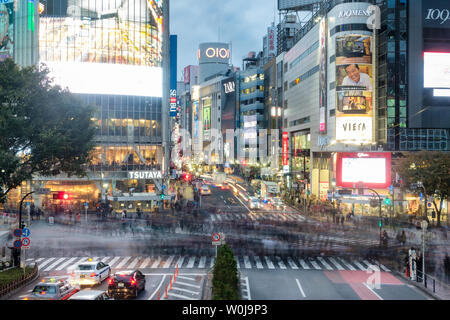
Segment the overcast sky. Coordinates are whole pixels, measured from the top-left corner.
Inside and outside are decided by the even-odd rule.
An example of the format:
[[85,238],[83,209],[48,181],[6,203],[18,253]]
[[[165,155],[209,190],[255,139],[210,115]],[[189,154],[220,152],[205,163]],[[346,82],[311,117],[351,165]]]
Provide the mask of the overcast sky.
[[[198,65],[197,52],[199,44],[205,42],[232,42],[232,63],[238,67],[242,67],[242,58],[252,51],[258,52],[262,50],[262,39],[274,18],[274,12],[276,8],[276,0],[195,0],[191,1],[185,0],[170,0],[170,33],[178,35],[178,55],[177,80],[181,80],[184,67],[188,65]],[[275,20],[278,21],[278,13]]]

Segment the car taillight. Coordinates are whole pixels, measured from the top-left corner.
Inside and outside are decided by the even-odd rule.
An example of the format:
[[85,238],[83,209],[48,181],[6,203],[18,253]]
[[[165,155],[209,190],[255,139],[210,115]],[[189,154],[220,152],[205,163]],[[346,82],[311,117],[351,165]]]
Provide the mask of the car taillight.
[[95,277],[97,275],[95,273],[91,273],[90,277]]
[[112,285],[114,282],[113,278],[109,278],[108,280],[108,284]]
[[131,279],[131,283],[132,285],[136,285],[137,284],[135,279]]

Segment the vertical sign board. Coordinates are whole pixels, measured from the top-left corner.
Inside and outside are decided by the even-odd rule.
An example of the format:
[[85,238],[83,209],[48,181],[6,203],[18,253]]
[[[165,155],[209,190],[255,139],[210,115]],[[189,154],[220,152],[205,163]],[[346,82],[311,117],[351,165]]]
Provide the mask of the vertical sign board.
[[8,58],[8,57],[13,58],[14,40],[14,0],[0,0],[0,62]]
[[327,28],[326,17],[321,19],[320,26],[320,35],[319,33],[320,40],[319,44],[320,66],[319,73],[320,71],[319,80],[319,120],[320,124],[319,133],[326,133],[327,131],[326,125],[327,101]]
[[170,35],[170,83],[169,106],[170,110],[169,117],[177,117],[177,35]]
[[282,139],[282,144],[283,162],[283,166],[287,166],[288,164],[288,142],[289,136],[288,132],[283,132]]

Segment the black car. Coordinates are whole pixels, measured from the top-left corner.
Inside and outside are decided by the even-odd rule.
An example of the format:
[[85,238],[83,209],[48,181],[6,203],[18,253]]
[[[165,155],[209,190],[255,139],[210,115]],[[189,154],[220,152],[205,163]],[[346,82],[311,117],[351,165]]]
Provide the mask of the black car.
[[115,299],[128,298],[136,298],[139,292],[145,290],[145,275],[138,270],[130,271],[124,271],[118,272],[108,278],[108,295]]

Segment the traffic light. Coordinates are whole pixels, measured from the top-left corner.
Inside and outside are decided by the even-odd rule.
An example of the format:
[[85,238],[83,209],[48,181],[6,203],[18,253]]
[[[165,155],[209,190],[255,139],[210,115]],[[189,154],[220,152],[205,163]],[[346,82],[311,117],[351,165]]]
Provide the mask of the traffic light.
[[382,226],[382,220],[379,220],[379,228],[383,227]]
[[161,200],[164,200],[165,196],[163,192],[160,197]]
[[184,181],[185,180],[186,182],[190,182],[192,178],[192,176],[188,173],[183,173],[182,177]]
[[390,198],[386,198],[384,202],[385,202],[386,205],[390,205],[391,201],[390,202]]
[[56,192],[58,193],[53,194],[53,199],[56,200],[71,200],[72,198],[71,194],[67,192],[63,191]]

